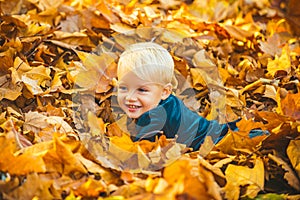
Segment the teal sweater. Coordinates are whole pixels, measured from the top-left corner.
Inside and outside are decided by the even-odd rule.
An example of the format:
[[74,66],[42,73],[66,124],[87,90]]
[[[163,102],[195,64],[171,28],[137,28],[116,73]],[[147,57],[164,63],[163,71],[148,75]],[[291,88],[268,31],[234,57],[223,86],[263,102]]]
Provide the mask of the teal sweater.
[[[193,150],[198,150],[201,144],[203,143],[206,136],[211,136],[214,142],[216,143],[225,136],[229,129],[236,131],[238,130],[236,124],[239,120],[223,124],[219,124],[217,120],[208,120],[202,117],[185,106],[183,102],[172,94],[166,100],[162,100],[157,107],[145,113],[137,119],[134,125],[134,130],[130,132],[132,132],[132,137],[133,141],[137,141],[143,139],[154,141],[156,136],[160,136],[162,132],[168,138],[173,138],[177,137],[176,141],[179,143],[185,144],[189,147],[193,148]],[[266,132],[259,130],[254,130],[250,133],[250,137],[257,135],[265,134]]]

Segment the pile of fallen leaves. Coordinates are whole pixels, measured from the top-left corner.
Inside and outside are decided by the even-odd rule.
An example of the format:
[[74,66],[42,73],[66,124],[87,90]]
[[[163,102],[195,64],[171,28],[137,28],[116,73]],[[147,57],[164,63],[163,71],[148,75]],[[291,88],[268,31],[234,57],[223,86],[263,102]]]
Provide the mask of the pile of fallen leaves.
[[[0,199],[233,199],[300,199],[300,139],[300,106],[299,101],[300,59],[299,28],[299,3],[295,0],[286,1],[250,0],[213,1],[203,0],[186,1],[168,0],[127,0],[123,1],[101,0],[1,0],[0,5],[0,153]],[[153,41],[166,47],[173,56],[180,87],[174,92],[189,107],[208,119],[217,119],[221,122],[231,121],[241,117],[237,132],[230,132],[215,147],[208,137],[198,151],[192,152],[184,146],[162,136],[154,142],[144,141],[132,142],[124,126],[124,118],[119,114],[115,99],[116,69],[118,57],[126,46],[138,41]],[[248,132],[256,128],[268,130],[271,134],[249,138]]]

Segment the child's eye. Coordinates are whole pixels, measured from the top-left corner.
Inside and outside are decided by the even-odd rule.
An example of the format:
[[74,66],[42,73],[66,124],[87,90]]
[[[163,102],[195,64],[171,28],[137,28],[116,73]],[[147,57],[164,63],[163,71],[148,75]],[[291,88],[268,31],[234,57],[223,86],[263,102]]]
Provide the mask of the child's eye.
[[139,88],[138,91],[141,92],[148,92],[149,90],[145,88]]
[[120,91],[126,91],[127,89],[127,87],[123,86],[119,86],[118,89]]

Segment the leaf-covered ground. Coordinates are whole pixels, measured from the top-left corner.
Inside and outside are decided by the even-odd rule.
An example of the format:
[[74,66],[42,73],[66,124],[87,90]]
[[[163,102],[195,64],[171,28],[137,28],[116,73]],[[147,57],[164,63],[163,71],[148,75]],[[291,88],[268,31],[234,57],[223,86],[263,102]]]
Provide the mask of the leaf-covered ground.
[[[178,199],[300,199],[300,142],[299,138],[300,124],[299,82],[300,78],[300,46],[299,42],[300,28],[300,3],[296,0],[248,0],[211,0],[143,0],[106,1],[92,0],[1,0],[0,5],[0,155],[0,199]],[[155,142],[142,141],[133,143],[122,126],[124,122],[115,103],[116,65],[119,55],[127,45],[138,41],[153,41],[162,45],[170,51],[176,63],[176,71],[180,87],[174,92],[189,107],[208,119],[217,119],[221,122],[231,121],[241,117],[238,132],[230,132],[215,147],[208,138],[198,151],[192,152],[184,146],[162,136]],[[271,134],[249,138],[248,132],[255,128],[267,129]]]

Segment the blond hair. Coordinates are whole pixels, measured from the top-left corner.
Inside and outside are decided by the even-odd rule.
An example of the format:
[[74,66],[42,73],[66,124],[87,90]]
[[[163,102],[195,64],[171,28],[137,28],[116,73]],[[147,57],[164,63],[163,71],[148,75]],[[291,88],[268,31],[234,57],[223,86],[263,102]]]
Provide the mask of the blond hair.
[[117,75],[119,80],[129,72],[132,72],[140,78],[146,81],[153,82],[165,85],[171,83],[174,89],[178,85],[174,75],[174,62],[170,53],[166,49],[159,45],[155,43],[151,42],[143,42],[141,43],[136,43],[129,46],[120,56],[118,63],[118,70]]

